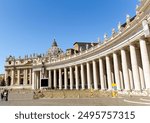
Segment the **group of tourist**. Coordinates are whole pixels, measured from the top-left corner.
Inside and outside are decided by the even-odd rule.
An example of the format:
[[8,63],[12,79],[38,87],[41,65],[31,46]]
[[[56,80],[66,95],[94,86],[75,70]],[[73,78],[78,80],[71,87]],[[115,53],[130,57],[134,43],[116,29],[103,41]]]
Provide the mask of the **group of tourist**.
[[1,100],[9,101],[8,100],[8,91],[9,90],[5,89],[1,91]]

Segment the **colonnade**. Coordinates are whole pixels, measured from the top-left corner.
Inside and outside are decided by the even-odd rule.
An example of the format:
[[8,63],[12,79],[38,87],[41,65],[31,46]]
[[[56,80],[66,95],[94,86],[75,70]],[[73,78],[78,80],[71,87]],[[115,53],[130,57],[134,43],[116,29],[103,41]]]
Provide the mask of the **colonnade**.
[[[88,89],[92,88],[96,90],[100,89],[103,90],[112,90],[112,83],[116,83],[117,87],[117,90],[135,90],[139,91],[141,90],[150,89],[150,41],[147,39],[139,39],[139,40],[132,43],[127,46],[123,47],[117,51],[113,51],[105,56],[103,56],[99,58],[89,60],[80,64],[75,64],[71,66],[67,65],[62,65],[62,67],[54,69],[55,68],[46,68],[47,71],[45,77],[47,77],[49,81],[48,83],[48,87],[52,89],[71,89],[69,90],[77,89],[75,90],[84,89]],[[40,87],[40,75],[41,71],[34,71],[34,69],[32,74],[33,82],[32,88],[35,89],[39,89]],[[67,66],[68,67],[63,67],[63,66]]]

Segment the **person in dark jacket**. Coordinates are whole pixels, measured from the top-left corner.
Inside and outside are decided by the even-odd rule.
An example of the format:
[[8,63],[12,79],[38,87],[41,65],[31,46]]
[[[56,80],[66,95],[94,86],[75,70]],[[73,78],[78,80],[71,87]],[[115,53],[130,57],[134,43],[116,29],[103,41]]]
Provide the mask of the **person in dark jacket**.
[[5,89],[4,90],[1,94],[1,100],[9,101],[8,100],[8,91],[9,90]]

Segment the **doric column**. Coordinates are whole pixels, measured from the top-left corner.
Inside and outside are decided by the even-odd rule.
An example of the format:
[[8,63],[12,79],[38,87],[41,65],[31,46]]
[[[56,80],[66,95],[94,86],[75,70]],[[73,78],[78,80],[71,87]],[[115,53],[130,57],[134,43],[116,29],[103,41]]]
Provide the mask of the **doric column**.
[[51,88],[52,88],[52,73],[50,69],[49,72],[49,82],[48,87]]
[[111,71],[110,60],[109,56],[106,56],[106,64],[107,78],[108,86],[108,90],[112,90],[112,80]]
[[96,61],[93,61],[93,73],[94,85],[94,89],[97,90],[98,90],[98,77],[97,74],[98,76],[97,71]]
[[64,77],[65,89],[67,89],[68,83],[68,73],[67,68],[64,68]]
[[14,70],[12,70],[11,73],[11,85],[14,85]]
[[25,82],[26,86],[28,82],[28,69],[26,69],[26,84]]
[[130,90],[130,81],[129,76],[128,65],[127,61],[128,63],[127,58],[126,52],[123,48],[121,51],[121,58],[122,64],[123,76],[124,80],[125,90]]
[[123,82],[124,84],[123,75],[122,64],[121,60],[121,56],[122,55],[118,56],[118,61],[119,69],[120,81],[120,87],[122,91],[124,89],[124,85]]
[[60,68],[59,70],[59,88],[61,91],[62,87],[62,72]]
[[75,76],[76,86],[76,90],[79,90],[79,72],[77,64],[75,67]]
[[27,81],[26,83],[27,80],[26,75],[27,77],[26,73],[26,69],[25,68],[23,74],[25,75],[23,76],[24,80],[23,78],[24,82],[23,80],[23,85],[26,85]]
[[70,68],[70,88],[72,91],[73,87],[73,71],[71,66]]
[[99,67],[100,73],[99,71],[100,75],[100,79],[101,85],[101,90],[105,90],[105,86],[104,73],[103,61],[100,57],[99,62]]
[[91,86],[92,82],[91,74],[90,63],[88,62],[86,63],[87,69],[87,79],[88,89],[90,89],[92,85]]
[[36,85],[35,80],[36,80],[36,76],[34,71],[32,71],[32,89],[36,89]]
[[134,45],[130,45],[130,50],[131,62],[133,74],[135,89],[136,90],[141,90],[140,76],[139,73],[138,64],[137,59],[135,46]]
[[8,73],[5,69],[5,82],[7,82]]
[[20,85],[20,70],[18,68],[17,73],[18,85]]
[[144,76],[146,87],[146,89],[150,89],[150,63],[149,59],[148,52],[146,44],[146,41],[142,39],[140,39],[140,49],[141,53],[142,63],[143,68]]
[[145,84],[144,76],[143,69],[142,65],[141,54],[139,49],[136,50],[137,58],[138,66],[139,70],[140,80],[141,86],[141,90],[145,90],[146,89]]
[[81,64],[81,77],[82,89],[85,89],[85,79],[84,66],[85,65]]
[[44,77],[41,70],[40,71],[40,79],[44,78]]
[[117,90],[121,90],[120,79],[119,68],[118,61],[118,57],[116,53],[113,53],[113,57],[114,69],[115,77],[115,81],[117,85]]
[[24,69],[24,79],[23,84],[24,86],[27,82],[26,83],[27,80],[26,75],[27,77],[26,73],[26,69]]
[[54,69],[54,87],[56,90],[57,86],[57,80],[56,69]]
[[36,72],[36,89],[40,89],[40,77],[41,73],[40,75],[41,72],[42,71],[38,72]]
[[29,72],[29,80],[30,84],[29,82],[30,86],[32,82],[32,69],[30,69]]
[[130,90],[134,90],[134,84],[133,75],[131,63],[130,54],[129,52],[126,53],[127,59],[128,71],[129,75],[130,85]]

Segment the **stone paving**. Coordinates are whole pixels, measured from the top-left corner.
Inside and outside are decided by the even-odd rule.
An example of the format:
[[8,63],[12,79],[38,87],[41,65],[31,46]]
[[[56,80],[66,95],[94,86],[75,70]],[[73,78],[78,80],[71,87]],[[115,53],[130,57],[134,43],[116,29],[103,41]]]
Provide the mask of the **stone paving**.
[[33,93],[32,91],[28,92],[19,92],[15,91],[17,92],[10,92],[9,95],[9,100],[7,102],[5,101],[0,100],[0,106],[150,106],[150,97],[145,97],[141,96],[129,97],[127,96],[121,97],[122,96],[114,98],[110,97],[91,98],[61,98],[53,99],[55,98],[47,99],[46,98],[40,99],[33,99]]

